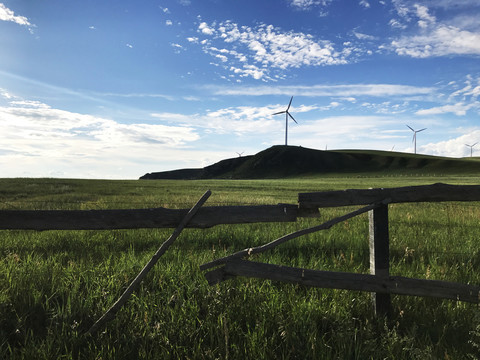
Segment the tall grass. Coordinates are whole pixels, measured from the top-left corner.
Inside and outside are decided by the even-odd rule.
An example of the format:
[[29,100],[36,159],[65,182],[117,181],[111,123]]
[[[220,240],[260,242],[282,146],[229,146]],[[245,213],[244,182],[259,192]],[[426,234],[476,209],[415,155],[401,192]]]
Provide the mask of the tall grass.
[[[480,313],[477,305],[429,298],[392,296],[394,311],[391,319],[376,319],[372,312],[370,294],[339,290],[319,289],[247,278],[236,278],[212,287],[208,285],[198,267],[203,263],[247,247],[258,245],[349,211],[349,208],[322,209],[320,219],[301,219],[294,223],[283,223],[217,226],[209,229],[186,229],[155,267],[114,320],[92,338],[83,338],[83,333],[109,308],[169,234],[172,229],[155,229],[100,231],[0,231],[0,358],[19,359],[270,359],[460,359],[480,357]],[[100,181],[43,179],[0,179],[0,207],[6,209],[79,209],[152,207],[159,206],[189,208],[207,188],[214,192],[206,205],[295,203],[298,192],[356,188],[401,186],[440,182],[473,184],[476,178],[332,178],[254,181]],[[397,275],[480,284],[480,254],[478,245],[480,208],[478,203],[443,203],[439,204],[396,204],[390,206],[391,273]],[[254,256],[252,260],[315,269],[367,273],[369,268],[367,215],[362,215],[322,232],[302,237],[266,253]]]

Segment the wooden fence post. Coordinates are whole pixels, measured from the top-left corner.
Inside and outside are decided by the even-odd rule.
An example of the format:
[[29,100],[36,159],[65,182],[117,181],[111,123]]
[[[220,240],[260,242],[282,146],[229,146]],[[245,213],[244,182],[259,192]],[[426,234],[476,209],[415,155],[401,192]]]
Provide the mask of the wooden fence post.
[[[370,257],[370,273],[380,278],[387,279],[389,278],[389,236],[388,213],[388,205],[382,204],[369,212],[369,235]],[[391,312],[391,297],[389,293],[380,293],[372,293],[372,298],[374,310],[376,316],[388,316]]]

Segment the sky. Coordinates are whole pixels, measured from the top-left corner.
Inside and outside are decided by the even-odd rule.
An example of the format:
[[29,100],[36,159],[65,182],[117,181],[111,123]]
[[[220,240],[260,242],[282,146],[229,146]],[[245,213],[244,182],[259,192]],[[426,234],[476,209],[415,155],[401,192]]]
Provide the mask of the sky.
[[223,159],[254,154],[272,146],[285,144],[285,115],[272,115],[286,109],[292,96],[293,100],[289,111],[295,119],[288,122],[288,144],[322,150],[361,149],[414,152],[413,130],[427,129],[417,134],[416,153],[455,157],[480,156],[480,143],[480,1],[471,0],[140,0],[72,0],[0,0],[0,177],[33,177],[135,179],[148,172],[204,167]]

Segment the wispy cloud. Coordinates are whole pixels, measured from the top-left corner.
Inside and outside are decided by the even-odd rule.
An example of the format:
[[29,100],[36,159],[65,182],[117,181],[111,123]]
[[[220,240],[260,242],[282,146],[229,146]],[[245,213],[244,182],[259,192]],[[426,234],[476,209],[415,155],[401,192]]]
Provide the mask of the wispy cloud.
[[359,4],[365,8],[368,8],[366,9],[370,8],[370,3],[366,0],[360,0]]
[[480,95],[480,77],[474,79],[472,76],[468,75],[462,84],[457,84],[457,82],[451,82],[442,90],[445,96],[444,95],[440,101],[441,105],[429,108],[417,110],[415,114],[423,116],[428,115],[435,115],[452,113],[458,116],[465,116],[469,110],[475,110],[480,111],[480,102],[478,99]]
[[391,44],[397,54],[417,58],[437,57],[451,55],[480,55],[480,32],[476,33],[460,29],[452,26],[439,25],[434,28],[422,34],[409,37],[402,37],[392,42]]
[[170,95],[161,94],[153,93],[107,93],[103,92],[103,93],[96,92],[92,94],[96,96],[97,97],[111,97],[116,98],[114,97],[123,98],[159,98],[174,101],[176,98]]
[[370,35],[362,33],[355,31],[353,31],[353,33],[357,39],[362,40],[368,40],[370,41],[377,40],[377,37]]
[[414,114],[419,115],[435,115],[449,113],[454,113],[455,115],[462,116],[466,115],[467,111],[478,105],[474,103],[467,104],[463,103],[455,103],[457,104],[452,104],[435,107],[427,109],[421,109]]
[[233,87],[219,86],[206,86],[205,88],[217,95],[229,95],[233,96],[242,95],[249,95],[253,96],[264,95],[294,95],[313,97],[353,97],[370,96],[377,97],[400,96],[430,95],[437,90],[432,87],[422,87],[394,84],[351,84],[347,85],[337,85],[289,86],[262,86],[250,87],[246,86],[242,87],[237,86]]
[[333,0],[291,0],[291,5],[296,8],[303,10],[308,10],[316,6],[320,6],[324,7],[330,4]]
[[[272,104],[265,106],[258,107],[252,106],[242,106],[223,108],[215,110],[209,110],[201,114],[197,113],[188,115],[176,113],[154,113],[152,116],[168,123],[175,123],[196,128],[201,128],[208,133],[225,134],[234,134],[238,136],[255,136],[261,134],[272,134],[283,128],[279,124],[284,124],[284,118],[271,115],[275,112],[284,110],[286,104]],[[320,107],[313,105],[303,105],[293,106],[289,109],[292,114],[299,114],[311,112],[317,110],[324,111],[338,106],[338,103],[333,102],[325,107]]]
[[297,127],[292,126],[289,130],[292,139],[301,139],[301,145],[314,148],[343,149],[352,148],[352,143],[355,143],[355,148],[362,149],[378,149],[389,150],[395,145],[397,145],[397,149],[401,149],[406,138],[404,134],[398,130],[399,118],[381,115],[370,115],[364,116],[356,115],[335,116],[324,117],[306,122]]
[[262,24],[255,27],[241,26],[228,20],[224,22],[209,24],[205,22],[201,22],[198,27],[198,33],[203,36],[207,36],[203,40],[199,40],[195,37],[188,37],[189,42],[201,44],[204,52],[220,60],[219,65],[232,74],[240,77],[251,77],[255,79],[270,80],[281,78],[283,70],[311,66],[322,66],[346,64],[350,61],[354,61],[354,55],[358,50],[349,44],[340,49],[336,49],[336,47],[331,41],[318,39],[309,34],[294,32],[286,32],[271,25]]
[[[452,1],[442,1],[438,2],[428,1],[423,5],[410,1],[395,0],[394,3],[399,17],[390,21],[391,27],[406,30],[407,24],[415,22],[416,28],[413,32],[400,36],[391,42],[390,47],[399,55],[420,58],[460,55],[480,55],[480,27],[477,20],[480,13],[480,3],[468,0],[456,2]],[[459,17],[452,17],[439,21],[434,14],[435,9],[457,9],[465,6],[471,7],[470,14]]]

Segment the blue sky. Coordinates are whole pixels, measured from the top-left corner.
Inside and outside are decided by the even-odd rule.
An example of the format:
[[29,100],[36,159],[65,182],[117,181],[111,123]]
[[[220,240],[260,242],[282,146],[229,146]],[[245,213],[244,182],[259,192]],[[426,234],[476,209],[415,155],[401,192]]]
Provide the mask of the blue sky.
[[414,129],[428,128],[417,135],[417,153],[455,157],[470,156],[470,145],[480,141],[480,2],[476,0],[209,0],[121,1],[84,0],[0,1],[0,165],[3,177],[48,177],[133,179],[150,172],[209,165],[222,159],[251,154],[285,142],[285,116],[271,114],[284,110],[294,95],[290,111],[299,124],[289,121],[288,144],[318,149],[368,149],[413,152],[412,133],[407,124]]

